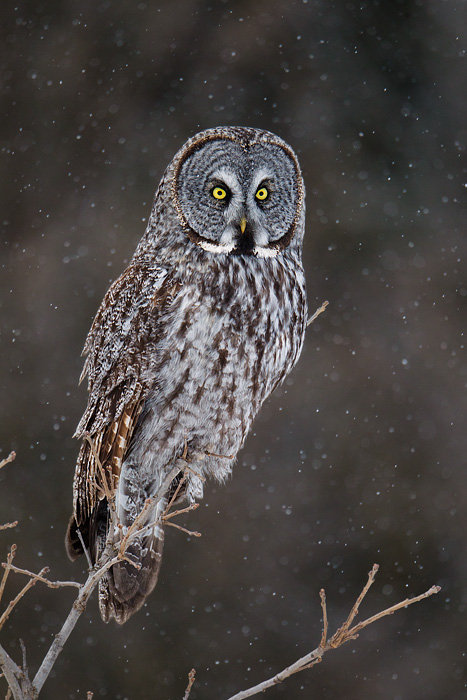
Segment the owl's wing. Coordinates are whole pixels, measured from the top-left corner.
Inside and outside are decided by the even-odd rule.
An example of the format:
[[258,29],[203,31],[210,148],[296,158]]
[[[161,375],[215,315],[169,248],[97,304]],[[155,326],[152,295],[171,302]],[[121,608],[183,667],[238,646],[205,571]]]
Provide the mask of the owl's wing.
[[[172,280],[167,270],[139,264],[131,264],[109,289],[98,311],[85,343],[83,353],[86,357],[81,380],[87,375],[89,396],[87,407],[74,436],[83,440],[76,468],[74,484],[75,525],[86,527],[90,517],[108,490],[116,487],[122,462],[147,393],[147,369],[153,357],[153,350],[161,335],[161,318],[178,291],[179,285]],[[70,543],[69,554],[78,553],[81,546]]]

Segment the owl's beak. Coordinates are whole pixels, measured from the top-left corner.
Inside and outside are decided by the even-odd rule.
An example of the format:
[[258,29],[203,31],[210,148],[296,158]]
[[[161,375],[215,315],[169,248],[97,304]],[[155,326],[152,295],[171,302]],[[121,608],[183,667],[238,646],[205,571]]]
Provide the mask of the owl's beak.
[[242,234],[244,234],[246,227],[247,224],[246,217],[243,216],[240,221],[240,229]]

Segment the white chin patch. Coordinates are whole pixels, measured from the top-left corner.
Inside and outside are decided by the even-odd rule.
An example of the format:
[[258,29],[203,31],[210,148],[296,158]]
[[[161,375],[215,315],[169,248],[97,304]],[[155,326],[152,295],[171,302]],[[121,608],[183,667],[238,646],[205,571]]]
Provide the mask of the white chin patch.
[[223,244],[219,244],[212,242],[202,240],[202,241],[197,242],[197,245],[204,250],[211,253],[230,253],[234,249],[235,245],[234,243]]
[[[202,240],[196,243],[198,246],[207,252],[213,253],[228,254],[235,250],[235,244],[234,242],[226,244],[216,243]],[[279,252],[278,249],[265,246],[260,246],[256,245],[253,249],[250,254],[260,258],[275,258]]]
[[257,257],[264,258],[272,258],[276,257],[279,251],[278,249],[274,248],[260,246],[256,246],[253,250],[253,252]]

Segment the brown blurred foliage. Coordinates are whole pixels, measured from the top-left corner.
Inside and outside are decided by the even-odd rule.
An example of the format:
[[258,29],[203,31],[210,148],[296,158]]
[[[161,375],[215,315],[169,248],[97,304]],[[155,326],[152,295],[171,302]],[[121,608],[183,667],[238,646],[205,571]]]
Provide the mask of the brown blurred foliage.
[[[188,526],[204,534],[199,541],[169,530],[161,580],[147,607],[121,629],[102,625],[93,602],[44,688],[43,698],[84,698],[91,689],[96,697],[174,700],[182,697],[190,667],[198,668],[192,699],[217,700],[265,678],[317,645],[320,635],[319,588],[326,587],[331,624],[339,624],[376,560],[382,569],[364,615],[440,583],[440,595],[367,630],[358,642],[326,659],[321,666],[270,691],[270,698],[377,698],[381,700],[465,698],[467,475],[465,330],[467,309],[465,170],[466,115],[465,64],[467,4],[459,0],[330,1],[322,0],[181,0],[132,3],[114,0],[26,0],[1,6],[1,163],[2,213],[0,219],[1,390],[0,458],[15,448],[18,460],[1,472],[2,522],[20,519],[17,529],[2,533],[3,553],[12,541],[18,544],[17,565],[36,570],[48,564],[53,578],[84,578],[83,569],[66,561],[62,540],[71,505],[71,482],[78,445],[70,438],[86,403],[85,387],[77,388],[83,342],[93,316],[110,282],[120,274],[143,232],[157,182],[176,149],[197,130],[225,123],[269,128],[290,142],[299,155],[307,186],[307,232],[305,256],[311,310],[328,298],[331,305],[309,329],[304,353],[293,375],[266,405],[226,487],[209,486],[201,508],[189,515]],[[8,622],[6,649],[20,661],[19,636],[25,639],[33,672],[71,603],[71,594],[34,588]]]

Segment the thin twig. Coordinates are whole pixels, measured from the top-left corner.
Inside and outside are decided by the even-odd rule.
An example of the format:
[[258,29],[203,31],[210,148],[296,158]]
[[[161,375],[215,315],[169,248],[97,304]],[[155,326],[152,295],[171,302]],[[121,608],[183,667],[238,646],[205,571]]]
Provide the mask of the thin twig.
[[0,461],[0,469],[4,467],[7,464],[12,462],[16,458],[16,454],[13,450],[6,458]]
[[92,569],[93,565],[91,555],[87,546],[85,542],[79,527],[76,527],[76,533],[80,542],[82,548],[88,565],[88,570]]
[[22,670],[25,675],[28,676],[28,668],[27,661],[26,648],[23,640],[20,637],[19,641],[21,649],[22,655]]
[[[0,469],[7,465],[7,464],[12,462],[16,458],[16,454],[13,450],[6,458],[0,461]],[[17,526],[18,520],[13,522],[7,523],[0,525],[0,531],[7,530],[5,529],[10,529]],[[1,594],[0,597],[1,600]]]
[[51,581],[40,575],[29,571],[24,569],[19,568],[15,566],[2,563],[2,567],[7,568],[15,573],[18,573],[26,575],[32,578],[45,584],[50,588],[70,587],[81,588],[81,584],[77,582],[73,581]]
[[396,611],[407,606],[420,601],[440,591],[440,586],[433,586],[426,592],[413,598],[407,599],[373,616],[351,628],[350,626],[356,615],[360,604],[373,582],[378,567],[375,565],[369,573],[367,582],[351,610],[347,619],[328,642],[322,644],[327,635],[327,617],[324,591],[320,592],[321,603],[323,611],[323,629],[320,646],[271,678],[253,687],[240,692],[232,696],[227,700],[244,700],[260,693],[280,683],[295,673],[302,671],[320,662],[325,652],[337,648],[346,642],[355,639],[360,630],[385,616],[392,614]]
[[165,522],[173,517],[180,515],[198,508],[200,504],[198,503],[193,503],[188,506],[184,508],[174,511],[170,512],[165,515],[162,516],[162,520]]
[[198,508],[200,503],[193,503],[188,506],[184,508],[168,513],[168,507],[162,516],[162,522],[167,525],[173,527],[182,531],[191,536],[198,537],[202,537],[201,533],[195,531],[191,531],[177,524],[169,521],[172,517],[189,512]]
[[342,644],[354,619],[358,613],[359,607],[371,586],[374,582],[376,574],[380,565],[374,564],[368,575],[368,580],[358,597],[351,610],[346,620],[340,628],[335,633],[330,641],[331,646],[336,648]]
[[206,482],[206,478],[204,476],[187,464],[184,468],[184,471],[188,471],[189,472],[198,478],[201,482],[205,483]]
[[415,597],[406,599],[403,601],[371,617],[349,629],[347,635],[347,639],[354,639],[361,630],[374,622],[399,610],[422,600],[440,592],[441,586],[433,586],[427,591]]
[[8,563],[4,564],[5,569],[0,586],[0,601],[1,601],[8,576],[10,571],[12,567],[12,563],[16,553],[17,548],[15,544],[12,544],[9,552],[7,556],[7,562]]
[[321,604],[323,615],[323,627],[321,639],[319,647],[323,647],[326,645],[328,632],[328,620],[327,616],[326,595],[323,587],[320,591],[320,596]]
[[210,452],[206,451],[205,453],[207,456],[217,458],[231,460],[235,458],[235,455],[223,455]]
[[117,556],[110,559],[100,566],[91,571],[86,581],[82,586],[76,599],[60,631],[55,636],[53,641],[32,683],[36,693],[38,695],[56,660],[81,615],[85,610],[89,597],[101,578],[112,566],[120,561],[119,557]]
[[183,700],[188,700],[191,690],[192,687],[195,680],[195,676],[196,672],[195,669],[191,669],[188,676],[188,684],[184,695]]
[[188,449],[188,438],[186,434],[185,433],[184,440],[184,449],[182,454],[181,457],[182,460],[187,461]]
[[[5,611],[0,617],[0,631],[7,620],[12,611],[17,604],[20,600],[27,592],[38,581],[35,579],[30,579],[28,582],[18,594],[8,605]],[[48,571],[48,567],[44,567],[39,573],[38,577],[42,577]]]
[[165,523],[169,526],[176,528],[189,535],[189,536],[200,537],[202,536],[202,533],[195,531],[191,531],[185,528],[184,527],[172,522]]
[[307,327],[313,323],[320,314],[324,312],[329,303],[328,301],[324,301],[322,304],[307,321],[306,326]]
[[176,489],[165,509],[164,512],[163,517],[167,514],[175,501],[180,490],[183,484],[186,480],[186,475],[185,472],[177,485]]

